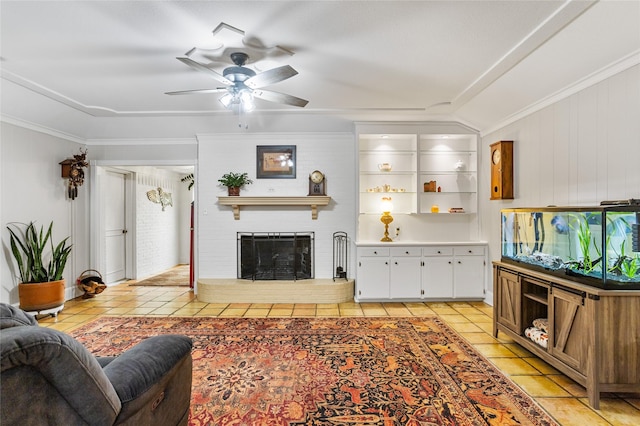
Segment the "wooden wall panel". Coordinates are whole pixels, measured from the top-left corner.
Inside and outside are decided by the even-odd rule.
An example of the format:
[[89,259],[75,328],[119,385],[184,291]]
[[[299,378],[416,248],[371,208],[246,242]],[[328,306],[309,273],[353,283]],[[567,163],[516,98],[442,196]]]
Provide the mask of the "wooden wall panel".
[[[481,239],[490,241],[491,259],[500,259],[500,232],[499,209],[506,207],[532,207],[552,204],[560,206],[575,205],[594,205],[603,200],[640,198],[640,96],[640,65],[636,65],[601,82],[585,89],[487,135],[482,135],[481,150],[487,153],[489,144],[499,140],[514,140],[514,167],[515,199],[511,201],[501,200],[489,201],[489,185],[479,185],[479,210],[482,215],[489,214],[495,216],[490,218],[481,217]],[[487,181],[482,177],[490,174],[489,161],[482,161],[480,172],[480,182]]]
[[600,200],[597,199],[597,186],[596,182],[598,177],[597,158],[601,150],[606,149],[606,141],[599,142],[597,138],[597,116],[598,111],[596,86],[585,89],[577,95],[577,118],[577,142],[576,149],[573,155],[576,161],[576,200],[580,200],[585,203],[598,204]]
[[570,129],[570,103],[568,98],[552,106],[553,112],[553,122],[549,124],[554,128],[554,146],[553,150],[554,158],[554,181],[552,186],[554,194],[554,205],[565,205],[569,203],[569,195],[570,191],[569,184],[569,175],[570,171],[569,167],[570,147],[569,141]]

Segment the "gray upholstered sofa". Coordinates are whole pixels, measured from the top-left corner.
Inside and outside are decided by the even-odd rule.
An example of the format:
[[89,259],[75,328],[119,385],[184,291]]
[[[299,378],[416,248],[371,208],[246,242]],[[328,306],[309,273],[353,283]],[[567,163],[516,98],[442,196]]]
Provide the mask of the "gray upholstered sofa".
[[1,352],[0,403],[1,407],[0,418],[1,425],[109,425],[116,424],[139,425],[187,425],[189,412],[192,376],[191,339],[181,335],[165,335],[148,338],[117,357],[95,357],[77,341],[65,333],[52,329],[38,326],[34,318],[8,304],[0,304],[0,348]]

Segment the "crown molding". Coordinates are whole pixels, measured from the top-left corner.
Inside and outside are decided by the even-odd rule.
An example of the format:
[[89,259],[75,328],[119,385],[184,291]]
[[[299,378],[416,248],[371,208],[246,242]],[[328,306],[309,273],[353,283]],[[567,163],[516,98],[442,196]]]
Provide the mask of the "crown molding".
[[197,145],[197,140],[195,135],[193,138],[133,138],[97,139],[87,139],[86,144],[89,146],[99,146],[103,145],[114,146],[128,146],[151,145]]
[[502,121],[491,127],[480,131],[480,136],[482,137],[499,130],[515,122],[581,91],[603,81],[636,65],[640,64],[640,49],[591,74],[556,92],[534,103],[507,117]]
[[87,141],[79,136],[64,132],[55,129],[31,122],[2,114],[0,114],[0,121],[30,130],[77,143],[86,145]]

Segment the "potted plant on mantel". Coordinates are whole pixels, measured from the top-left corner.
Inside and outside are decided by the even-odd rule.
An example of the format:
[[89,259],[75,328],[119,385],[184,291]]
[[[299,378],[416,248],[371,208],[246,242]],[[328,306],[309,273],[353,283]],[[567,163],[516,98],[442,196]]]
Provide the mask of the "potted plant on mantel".
[[[33,221],[23,227],[15,223],[6,226],[10,233],[10,243],[12,254],[17,263],[20,282],[18,287],[20,304],[21,309],[32,312],[39,312],[51,309],[60,308],[64,305],[65,297],[65,281],[62,277],[67,260],[71,250],[71,245],[67,245],[68,236],[54,246],[52,235],[53,222],[51,222],[45,234],[43,226],[38,230]],[[50,252],[44,253],[50,243]]]
[[221,186],[226,186],[228,189],[228,196],[239,196],[240,188],[246,185],[253,183],[253,181],[248,178],[248,172],[240,173],[229,172],[225,174],[218,180]]

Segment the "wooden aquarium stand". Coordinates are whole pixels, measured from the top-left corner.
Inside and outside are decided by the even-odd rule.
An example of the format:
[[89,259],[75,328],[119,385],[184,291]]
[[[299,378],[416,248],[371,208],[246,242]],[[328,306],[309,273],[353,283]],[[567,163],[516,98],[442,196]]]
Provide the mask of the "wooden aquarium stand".
[[[586,388],[589,404],[598,410],[601,392],[640,392],[640,290],[605,290],[556,277],[552,275],[501,262],[493,262],[494,307],[493,330],[496,338],[500,331],[549,364]],[[548,344],[546,349],[525,336],[525,330],[537,318],[548,318]]]

